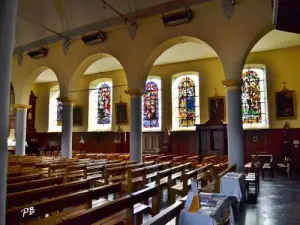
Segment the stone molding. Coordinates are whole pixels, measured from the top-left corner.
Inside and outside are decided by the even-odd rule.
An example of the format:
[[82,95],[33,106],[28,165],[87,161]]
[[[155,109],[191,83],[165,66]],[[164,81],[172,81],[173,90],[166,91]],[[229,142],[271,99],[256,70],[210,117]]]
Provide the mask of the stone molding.
[[125,91],[125,93],[131,96],[141,96],[147,92],[141,89],[129,89]]
[[28,109],[32,107],[31,105],[21,104],[14,104],[16,105],[12,106],[18,110],[22,109],[20,110],[24,109],[22,110]]
[[226,90],[240,90],[243,82],[242,79],[233,80],[233,79],[231,80],[224,80],[222,81],[223,85],[228,89]]

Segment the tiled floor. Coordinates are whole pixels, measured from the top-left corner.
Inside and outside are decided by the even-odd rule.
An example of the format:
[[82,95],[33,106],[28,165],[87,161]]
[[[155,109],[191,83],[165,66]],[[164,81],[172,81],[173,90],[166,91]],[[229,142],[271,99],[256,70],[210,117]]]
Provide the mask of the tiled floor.
[[[275,179],[266,178],[263,182],[261,179],[261,183],[260,192],[256,204],[245,204],[236,222],[237,225],[300,225],[300,178],[286,179],[288,178],[273,178]],[[174,220],[167,224],[170,225],[176,225]]]
[[239,225],[300,225],[300,179],[296,178],[291,179],[283,178],[266,179],[263,181],[261,181],[261,187],[259,195],[257,200],[257,204],[246,204],[243,210],[240,214],[237,223]]

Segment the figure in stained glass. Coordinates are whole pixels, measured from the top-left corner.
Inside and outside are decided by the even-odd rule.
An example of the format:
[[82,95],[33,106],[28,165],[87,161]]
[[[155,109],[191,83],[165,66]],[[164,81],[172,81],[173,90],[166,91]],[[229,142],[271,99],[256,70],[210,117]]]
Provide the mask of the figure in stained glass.
[[158,96],[159,89],[157,84],[153,81],[148,81],[145,86],[145,89],[147,93],[144,95],[143,108],[143,127],[146,128],[158,128],[159,126],[159,98],[158,100],[159,94]]
[[62,124],[62,117],[63,105],[61,101],[57,101],[57,124],[60,125]]
[[111,118],[111,86],[105,83],[102,83],[98,89],[98,108],[97,123],[100,124],[110,124]]
[[244,71],[242,77],[243,82],[242,89],[242,111],[243,123],[246,124],[261,123],[262,121],[261,108],[261,98],[260,83],[260,79],[257,73],[250,69]]
[[184,77],[179,84],[178,88],[179,90],[179,99],[178,97],[179,104],[179,126],[182,127],[190,126],[194,126],[196,117],[195,104],[195,87],[194,83],[190,78],[186,77]]

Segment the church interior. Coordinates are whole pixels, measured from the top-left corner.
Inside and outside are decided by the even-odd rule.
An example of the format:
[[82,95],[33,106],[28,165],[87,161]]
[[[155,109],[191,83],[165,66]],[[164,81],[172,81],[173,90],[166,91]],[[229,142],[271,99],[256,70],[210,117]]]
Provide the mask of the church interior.
[[189,225],[267,225],[300,224],[300,216],[296,209],[299,202],[300,146],[300,90],[298,73],[300,69],[300,26],[294,22],[300,19],[300,4],[293,0],[285,5],[279,0],[123,0],[91,0],[85,1],[53,0],[3,0],[3,12],[0,16],[0,53],[2,74],[0,88],[0,99],[3,105],[0,109],[0,162],[1,166],[0,179],[0,225],[39,224],[64,224]]

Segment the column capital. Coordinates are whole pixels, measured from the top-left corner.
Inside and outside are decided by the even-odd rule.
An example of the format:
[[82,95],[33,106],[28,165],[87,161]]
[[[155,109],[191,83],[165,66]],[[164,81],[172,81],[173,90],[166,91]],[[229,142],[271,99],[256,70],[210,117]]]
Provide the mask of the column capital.
[[59,97],[56,99],[64,104],[70,104],[74,105],[75,103],[75,99],[74,99],[67,97]]
[[31,105],[21,104],[14,104],[16,105],[12,106],[18,110],[19,109],[23,110],[28,109],[32,107]]
[[147,92],[141,89],[129,89],[125,91],[125,93],[131,96],[141,96]]
[[229,90],[236,90],[240,89],[243,83],[242,79],[230,79],[228,80],[223,80],[222,82],[225,87]]

